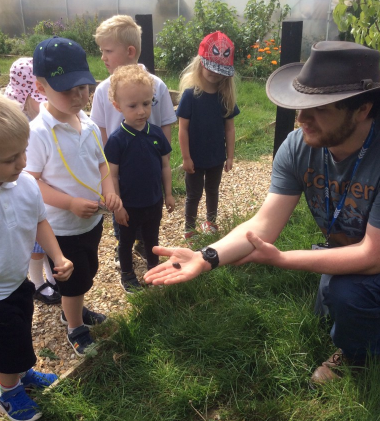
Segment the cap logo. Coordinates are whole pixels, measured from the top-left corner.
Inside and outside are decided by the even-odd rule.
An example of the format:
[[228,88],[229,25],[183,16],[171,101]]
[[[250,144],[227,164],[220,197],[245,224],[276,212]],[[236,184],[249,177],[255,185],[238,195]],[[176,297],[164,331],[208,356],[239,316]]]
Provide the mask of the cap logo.
[[64,74],[64,71],[62,67],[58,67],[57,70],[57,71],[51,73],[51,77],[53,77],[57,75],[61,75]]

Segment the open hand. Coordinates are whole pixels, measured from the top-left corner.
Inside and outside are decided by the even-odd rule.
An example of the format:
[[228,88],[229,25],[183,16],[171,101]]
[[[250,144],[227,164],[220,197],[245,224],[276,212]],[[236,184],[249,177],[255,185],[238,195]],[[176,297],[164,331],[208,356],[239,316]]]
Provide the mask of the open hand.
[[155,285],[164,284],[174,284],[189,281],[197,276],[207,269],[207,265],[209,266],[203,259],[200,252],[195,252],[187,248],[168,248],[157,246],[153,247],[154,253],[160,256],[167,256],[171,258],[168,261],[161,264],[150,270],[145,274],[144,279],[146,283]]

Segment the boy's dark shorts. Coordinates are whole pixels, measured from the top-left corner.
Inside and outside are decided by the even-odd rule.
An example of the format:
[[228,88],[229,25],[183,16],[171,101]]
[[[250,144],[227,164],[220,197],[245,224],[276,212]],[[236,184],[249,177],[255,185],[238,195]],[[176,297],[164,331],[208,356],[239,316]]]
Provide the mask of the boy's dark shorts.
[[[58,242],[64,256],[73,262],[74,270],[72,274],[68,280],[63,282],[57,281],[58,288],[62,296],[73,297],[83,295],[92,288],[93,281],[98,269],[98,247],[101,239],[103,226],[103,219],[90,231],[79,235],[67,236],[56,236]],[[52,269],[52,261],[49,259]]]
[[31,332],[33,315],[33,294],[35,291],[35,287],[33,283],[26,279],[10,296],[3,300],[0,300],[0,373],[9,374],[21,373],[30,369],[36,362],[36,357],[33,348],[32,336]]

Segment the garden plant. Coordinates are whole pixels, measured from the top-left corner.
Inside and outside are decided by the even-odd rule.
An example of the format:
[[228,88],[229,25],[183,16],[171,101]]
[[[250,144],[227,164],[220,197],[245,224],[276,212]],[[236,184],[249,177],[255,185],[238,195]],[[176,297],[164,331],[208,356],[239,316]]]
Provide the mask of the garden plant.
[[347,40],[362,44],[374,49],[380,50],[380,29],[379,25],[380,7],[380,0],[339,0],[334,10],[333,15],[334,21],[337,25],[343,37]]

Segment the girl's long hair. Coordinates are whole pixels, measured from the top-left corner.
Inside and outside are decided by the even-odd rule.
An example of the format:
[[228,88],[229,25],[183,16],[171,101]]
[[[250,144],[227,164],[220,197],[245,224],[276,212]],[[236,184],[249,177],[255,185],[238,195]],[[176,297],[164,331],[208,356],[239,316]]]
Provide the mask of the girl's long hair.
[[[194,95],[199,96],[203,93],[202,83],[203,81],[202,70],[202,66],[199,55],[194,57],[190,63],[182,72],[180,76],[179,91],[180,89],[179,99],[180,99],[184,91],[190,88],[194,88]],[[236,86],[234,76],[230,77],[225,77],[218,83],[218,92],[222,99],[222,103],[226,110],[225,118],[232,114],[236,103]]]

